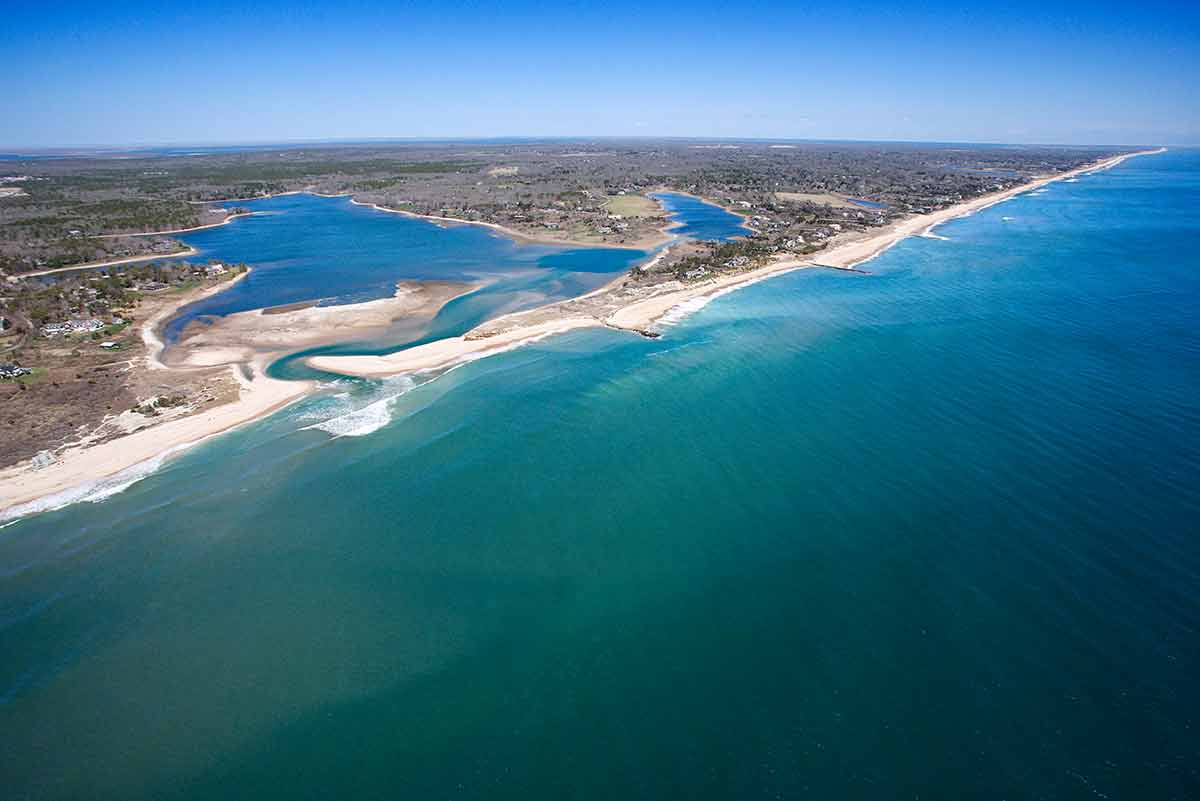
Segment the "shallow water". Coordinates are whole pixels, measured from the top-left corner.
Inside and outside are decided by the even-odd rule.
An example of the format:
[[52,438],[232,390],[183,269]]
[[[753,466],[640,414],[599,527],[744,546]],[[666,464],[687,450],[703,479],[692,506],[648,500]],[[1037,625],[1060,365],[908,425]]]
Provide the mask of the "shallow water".
[[455,369],[433,381],[348,382],[241,431],[211,441],[109,499],[56,511],[0,529],[0,778],[13,798],[907,798],[1188,798],[1200,795],[1195,729],[1200,667],[1200,262],[1200,154],[1182,151],[1141,159],[938,227],[944,240],[908,239],[872,262],[870,276],[811,270],[791,273],[717,299],[654,341],[610,331],[577,332]]
[[489,283],[488,314],[501,313],[587,292],[622,272],[648,255],[639,250],[614,248],[572,248],[518,243],[487,228],[473,225],[439,226],[429,221],[357,205],[345,197],[332,198],[300,194],[225,204],[249,209],[258,213],[215,228],[179,235],[180,239],[201,252],[190,260],[252,264],[252,273],[228,289],[192,305],[167,326],[167,335],[174,338],[192,319],[316,299],[329,303],[351,303],[391,296],[399,279],[434,279]]

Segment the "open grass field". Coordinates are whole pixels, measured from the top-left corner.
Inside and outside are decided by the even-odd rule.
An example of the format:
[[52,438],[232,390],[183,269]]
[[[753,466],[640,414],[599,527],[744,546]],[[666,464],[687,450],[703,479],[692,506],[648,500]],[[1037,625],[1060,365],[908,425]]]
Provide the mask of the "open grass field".
[[862,209],[849,201],[842,197],[831,193],[811,193],[775,192],[776,198],[785,202],[804,202],[822,204],[843,208]]
[[609,197],[604,206],[609,213],[629,217],[643,217],[654,216],[662,212],[661,207],[653,200],[647,197],[639,195],[618,195]]

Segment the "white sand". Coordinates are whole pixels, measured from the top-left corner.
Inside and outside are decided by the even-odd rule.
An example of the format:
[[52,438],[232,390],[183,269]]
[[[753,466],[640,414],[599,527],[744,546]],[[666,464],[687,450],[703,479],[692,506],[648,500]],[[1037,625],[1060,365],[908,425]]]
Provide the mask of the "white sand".
[[197,444],[207,438],[266,415],[298,399],[310,391],[311,385],[305,382],[280,381],[266,377],[259,368],[252,380],[246,380],[236,367],[232,369],[242,387],[238,400],[196,414],[155,425],[104,443],[83,447],[70,448],[58,454],[52,463],[39,469],[25,463],[0,471],[0,519],[19,515],[21,506],[46,497],[56,495],[76,487],[110,477],[169,451],[176,451]]
[[634,302],[603,319],[576,316],[507,330],[485,337],[467,335],[438,341],[386,356],[319,357],[309,361],[312,366],[326,371],[350,375],[377,377],[450,366],[486,354],[497,352],[559,332],[600,325],[628,330],[646,331],[677,307],[703,297],[713,297],[793,270],[814,267],[853,268],[873,258],[904,238],[930,233],[937,225],[961,217],[1050,183],[1093,171],[1110,168],[1133,156],[1164,152],[1160,149],[1117,156],[1096,164],[1041,178],[1013,188],[981,197],[932,213],[903,219],[880,231],[838,245],[811,258],[783,260],[749,272],[723,277]]
[[341,374],[365,377],[376,377],[444,368],[466,361],[499,352],[552,335],[580,328],[600,326],[601,322],[591,317],[573,317],[529,326],[483,338],[469,339],[465,337],[447,338],[383,356],[358,356],[312,357],[306,361],[312,367]]

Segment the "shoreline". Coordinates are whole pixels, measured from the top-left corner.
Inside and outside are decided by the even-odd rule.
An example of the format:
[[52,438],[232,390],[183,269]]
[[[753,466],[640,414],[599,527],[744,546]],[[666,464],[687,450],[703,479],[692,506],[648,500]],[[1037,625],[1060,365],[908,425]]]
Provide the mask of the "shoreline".
[[[265,372],[272,355],[265,354],[249,364],[249,377],[236,365],[229,365],[230,373],[239,385],[239,394],[236,400],[196,413],[141,428],[122,436],[93,445],[67,445],[54,452],[54,461],[41,468],[34,468],[30,459],[0,470],[0,526],[29,514],[51,509],[86,498],[93,492],[106,492],[105,485],[144,464],[182,452],[210,438],[268,415],[308,395],[312,389],[312,382],[292,382],[269,378]],[[229,280],[196,292],[189,292],[142,323],[141,336],[148,350],[143,357],[145,369],[153,371],[182,369],[167,366],[160,359],[165,344],[159,335],[162,326],[185,306],[228,288],[248,275],[249,270]]]
[[138,256],[106,261],[85,263],[69,266],[16,274],[17,278],[35,277],[73,271],[93,269],[145,261],[156,261],[166,259],[188,257],[197,255],[201,252],[190,246],[184,250],[149,256]]
[[641,250],[652,250],[670,241],[675,237],[666,233],[665,228],[659,229],[660,237],[635,240],[631,243],[604,243],[584,242],[556,237],[528,234],[498,223],[424,214],[412,211],[387,207],[366,201],[360,201],[351,196],[349,201],[354,205],[370,208],[380,212],[391,213],[438,223],[445,223],[453,225],[473,225],[488,228],[514,240],[518,245],[531,244],[540,244],[562,246],[573,248],[599,248]]
[[[563,315],[560,320],[546,320],[493,333],[480,333],[480,328],[493,328],[531,313],[521,312],[492,320],[459,337],[440,340],[384,356],[313,357],[307,361],[314,368],[338,374],[374,378],[448,367],[503,349],[538,340],[550,334],[587,327],[605,327],[644,334],[683,304],[707,300],[794,270],[818,267],[851,270],[883,253],[906,238],[930,233],[938,225],[966,216],[1048,184],[1088,173],[1109,169],[1132,157],[1166,152],[1166,148],[1123,154],[1056,174],[1040,177],[1015,187],[975,198],[939,211],[903,218],[875,235],[859,236],[807,257],[786,259],[743,273],[716,278],[698,285],[635,300],[603,316]],[[623,277],[589,295],[608,290],[622,281]],[[556,321],[562,330],[554,330]]]
[[27,462],[0,470],[0,526],[34,513],[51,510],[87,498],[95,492],[98,500],[117,490],[104,485],[117,481],[119,490],[145,476],[133,474],[123,481],[124,474],[137,471],[140,466],[151,464],[155,468],[165,459],[187,450],[225,432],[260,419],[308,395],[312,389],[312,382],[290,382],[270,378],[265,375],[266,362],[252,364],[250,378],[245,377],[236,365],[229,368],[241,389],[238,399],[201,412],[139,429],[131,433],[96,445],[68,447],[56,455],[49,465],[36,470]]
[[[631,243],[585,242],[553,236],[527,233],[498,223],[427,214],[384,206],[373,202],[359,200],[351,192],[335,193],[324,193],[306,189],[299,189],[248,198],[234,198],[206,201],[186,201],[193,204],[247,202],[300,194],[305,194],[326,198],[348,198],[353,205],[374,209],[379,212],[397,214],[417,219],[454,225],[474,225],[489,228],[521,244],[543,244],[576,248],[599,248],[652,250],[674,239],[674,235],[668,233],[670,229],[682,225],[668,220],[668,224],[657,229],[659,237],[638,239]],[[223,222],[194,228],[174,231],[154,232],[160,235],[166,235],[222,225],[239,216],[248,216],[262,212],[251,212],[240,215],[232,215]],[[99,235],[101,236],[150,236],[154,233],[139,234]]]
[[194,205],[219,204],[237,202],[246,202],[299,194],[309,194],[321,197],[332,198],[349,196],[351,193],[324,193],[309,189],[299,189],[250,197],[236,198],[227,198],[208,200],[189,200],[184,202]]
[[[628,273],[578,298],[496,318],[459,337],[447,338],[384,356],[347,356],[313,357],[305,361],[315,368],[345,375],[375,377],[447,368],[505,351],[561,333],[585,328],[604,327],[656,336],[650,329],[689,303],[698,308],[714,298],[793,270],[820,267],[849,270],[879,255],[903,239],[930,233],[936,226],[968,215],[1053,182],[1114,167],[1132,157],[1166,152],[1166,148],[1124,154],[993,193],[929,214],[905,218],[876,234],[856,237],[810,257],[785,259],[746,272],[638,299],[601,316],[562,313],[530,324],[519,324],[523,318],[537,313],[553,315],[562,305],[599,297],[624,285]],[[228,366],[241,388],[238,399],[198,414],[167,421],[97,445],[65,448],[50,465],[35,471],[28,461],[0,470],[0,524],[86,498],[98,491],[97,499],[117,491],[100,486],[152,461],[156,464],[210,438],[273,413],[311,394],[316,385],[310,381],[283,381],[266,376],[266,367],[278,352],[260,354],[249,363],[249,378],[237,363]],[[162,325],[187,304],[232,285],[227,281],[159,312],[143,324],[142,335],[147,347],[146,361],[149,369],[171,369],[160,360],[164,345],[159,334]],[[496,224],[451,220],[501,229]],[[413,212],[379,209],[421,217]],[[131,477],[121,488],[143,476]],[[503,329],[506,321],[517,325]],[[232,279],[241,280],[249,271]]]
[[146,365],[149,370],[172,369],[162,362],[161,357],[167,342],[161,337],[166,324],[188,305],[226,290],[249,276],[253,268],[248,268],[227,281],[206,288],[202,291],[181,299],[179,303],[162,309],[143,324],[141,331],[141,337],[147,348]]
[[[672,194],[685,196],[720,209],[741,219],[740,225],[752,233],[758,232],[751,224],[751,216],[741,211],[730,208],[713,200],[685,191],[666,188],[657,188],[644,193],[648,197],[653,197],[653,194]],[[662,230],[667,231],[687,225],[681,222],[672,222]],[[734,238],[742,238],[748,235],[739,235]],[[671,213],[664,208],[669,218]]]
[[187,228],[159,231],[92,235],[92,238],[110,238],[156,236],[167,236],[175,234],[192,232],[220,227],[226,225],[239,218],[260,215],[265,213],[252,211],[227,215],[222,221]]
[[[438,223],[457,225],[474,225],[489,228],[521,244],[543,244],[576,248],[600,248],[650,250],[660,247],[676,237],[668,231],[684,224],[668,220],[667,224],[657,229],[659,236],[647,237],[628,243],[585,242],[554,236],[528,233],[497,223],[427,214],[384,206],[368,201],[358,200],[351,192],[335,193],[323,193],[308,189],[300,189],[246,198],[231,198],[202,201],[185,201],[190,204],[199,205],[264,200],[272,198],[303,194],[326,198],[348,198],[353,205],[370,208],[380,212],[397,214]],[[168,235],[191,232],[222,226],[238,218],[266,213],[253,211],[230,215],[219,222],[189,228],[149,232],[96,235],[92,238],[116,238],[124,236],[141,236]],[[671,192],[688,195],[704,202],[712,203],[689,193],[666,189],[652,191]],[[740,216],[745,224],[748,218],[714,203],[718,207]],[[669,214],[663,206],[663,211],[669,218]],[[643,195],[650,198],[650,191]]]

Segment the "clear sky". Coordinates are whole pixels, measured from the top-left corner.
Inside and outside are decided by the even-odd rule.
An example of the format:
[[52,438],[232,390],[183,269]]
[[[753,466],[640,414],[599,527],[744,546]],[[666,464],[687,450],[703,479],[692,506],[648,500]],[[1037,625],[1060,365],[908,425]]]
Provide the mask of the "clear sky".
[[12,148],[148,143],[274,142],[338,138],[622,135],[655,136],[881,139],[1118,144],[1200,144],[1200,2],[1079,3],[1029,2],[809,4],[739,0],[725,3],[593,2],[270,2],[63,2],[6,0],[0,13],[0,146]]

